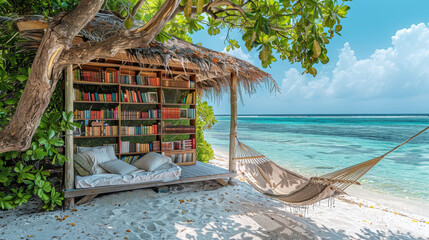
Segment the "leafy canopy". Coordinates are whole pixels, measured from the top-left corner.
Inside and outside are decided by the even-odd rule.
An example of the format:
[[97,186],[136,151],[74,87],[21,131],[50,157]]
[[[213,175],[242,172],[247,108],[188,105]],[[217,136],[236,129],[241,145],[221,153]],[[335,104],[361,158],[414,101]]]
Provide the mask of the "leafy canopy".
[[[238,30],[246,48],[250,51],[254,49],[259,52],[259,57],[263,67],[267,67],[278,59],[287,60],[291,63],[300,62],[305,71],[315,76],[318,72],[312,65],[320,63],[325,64],[329,61],[326,46],[335,35],[340,35],[342,28],[341,19],[345,18],[350,7],[344,4],[349,0],[338,1],[334,0],[231,0],[226,1],[192,0],[182,0],[181,5],[182,12],[178,14],[166,25],[161,33],[157,36],[157,40],[164,41],[168,39],[170,34],[191,42],[191,36],[194,32],[205,30],[211,36],[217,35],[224,31],[228,33],[226,38],[228,51],[241,47],[238,41],[229,37],[229,31]],[[163,0],[148,0],[139,10],[133,19],[148,22],[162,4]],[[121,14],[129,19],[133,17],[129,13],[131,8],[138,0],[130,0],[130,7],[121,8]],[[109,4],[118,3],[110,0]]]

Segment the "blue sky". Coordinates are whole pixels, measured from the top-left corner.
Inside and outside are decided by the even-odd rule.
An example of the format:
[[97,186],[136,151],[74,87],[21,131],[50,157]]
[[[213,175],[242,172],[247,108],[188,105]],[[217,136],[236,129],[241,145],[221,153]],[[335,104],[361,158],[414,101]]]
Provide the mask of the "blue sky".
[[[322,114],[393,113],[429,113],[429,13],[429,0],[419,0],[402,1],[394,0],[356,0],[349,3],[351,7],[347,18],[342,21],[343,29],[340,36],[336,36],[328,47],[329,64],[316,66],[319,73],[316,77],[300,74],[303,70],[299,65],[280,60],[267,69],[263,69],[260,65],[257,53],[248,51],[244,47],[228,53],[251,63],[272,74],[282,90],[281,94],[274,95],[263,89],[251,97],[243,97],[244,105],[239,104],[238,110],[239,114]],[[193,35],[194,42],[201,42],[204,46],[217,51],[223,51],[226,45],[223,40],[225,33],[212,37],[208,35],[206,31],[200,31]],[[229,102],[208,100],[214,106],[215,114],[229,114]],[[240,34],[232,33],[236,40],[241,40]],[[222,98],[226,101],[230,97],[226,95]]]

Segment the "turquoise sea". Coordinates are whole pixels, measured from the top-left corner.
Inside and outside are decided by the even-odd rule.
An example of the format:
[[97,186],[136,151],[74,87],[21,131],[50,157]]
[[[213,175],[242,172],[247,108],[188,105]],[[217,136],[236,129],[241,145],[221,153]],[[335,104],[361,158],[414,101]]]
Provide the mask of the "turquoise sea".
[[[429,115],[271,115],[238,116],[238,136],[241,141],[265,155],[280,165],[309,177],[323,174],[374,158],[383,154],[429,125]],[[429,129],[428,131],[389,155],[365,175],[361,180],[363,187],[378,192],[411,199],[429,201]],[[212,130],[205,133],[207,141],[223,151],[228,151],[229,127],[230,116],[217,116],[218,123],[214,126]]]

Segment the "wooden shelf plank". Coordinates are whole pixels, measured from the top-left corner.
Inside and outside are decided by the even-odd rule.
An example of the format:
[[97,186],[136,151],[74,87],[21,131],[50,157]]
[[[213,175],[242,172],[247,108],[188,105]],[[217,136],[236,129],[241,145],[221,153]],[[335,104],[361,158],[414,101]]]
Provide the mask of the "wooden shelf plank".
[[98,104],[118,104],[121,102],[111,102],[103,101],[105,102],[97,101],[72,101],[75,103],[88,103],[95,104],[93,103]]
[[135,120],[139,121],[140,120],[147,121],[151,121],[162,120],[160,118],[156,118],[150,119],[151,118],[145,119],[147,118],[143,119],[126,119],[122,118],[121,120],[126,121],[131,120]]
[[74,84],[90,85],[98,85],[113,86],[117,86],[120,84],[118,83],[112,83],[98,82],[82,81],[73,81]]
[[157,134],[150,134],[136,135],[121,135],[121,137],[134,137],[149,136],[153,136],[162,135],[159,133]]
[[72,120],[77,121],[92,120],[100,120],[111,121],[115,121],[120,119],[116,118],[104,118],[90,119],[82,119],[78,118],[80,119],[74,119]]
[[161,152],[168,153],[192,153],[196,151],[196,149],[184,149],[182,150],[168,150],[164,151],[164,150]]
[[190,133],[163,133],[163,135],[193,135],[196,133],[194,132]]
[[171,106],[183,105],[183,106],[187,105],[192,106],[196,104],[192,104],[180,103],[162,103],[162,105]]
[[175,89],[184,90],[196,90],[195,88],[181,87],[170,87],[162,86],[162,89],[170,89],[177,90]]
[[118,135],[114,135],[110,136],[74,136],[74,138],[115,138],[120,136]]
[[157,105],[161,103],[142,103],[128,102],[120,102],[120,104],[132,104],[147,105]]
[[160,88],[160,86],[156,86],[142,85],[126,84],[120,84],[121,87],[129,87],[144,88]]
[[195,118],[162,118],[163,122],[165,120],[195,120]]

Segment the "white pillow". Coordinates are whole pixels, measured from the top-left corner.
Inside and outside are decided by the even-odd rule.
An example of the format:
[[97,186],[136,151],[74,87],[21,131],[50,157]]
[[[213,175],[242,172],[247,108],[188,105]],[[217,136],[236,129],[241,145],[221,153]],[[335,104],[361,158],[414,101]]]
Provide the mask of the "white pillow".
[[115,152],[113,146],[105,146],[87,147],[79,147],[78,145],[77,150],[78,151],[76,152],[81,153],[93,150],[94,149],[106,149],[106,151],[109,156],[109,158],[110,160],[117,159],[117,155],[116,157]]
[[89,157],[89,161],[90,163],[94,174],[99,174],[106,173],[106,171],[98,164],[112,160],[105,148],[96,148],[94,149],[83,152],[86,153]]
[[134,166],[123,161],[118,159],[114,159],[116,160],[112,160],[98,164],[107,171],[114,174],[126,175],[139,169]]
[[150,152],[133,162],[132,166],[133,165],[138,168],[141,169],[148,171],[153,171],[162,165],[168,162],[172,161],[170,157],[153,152]]

